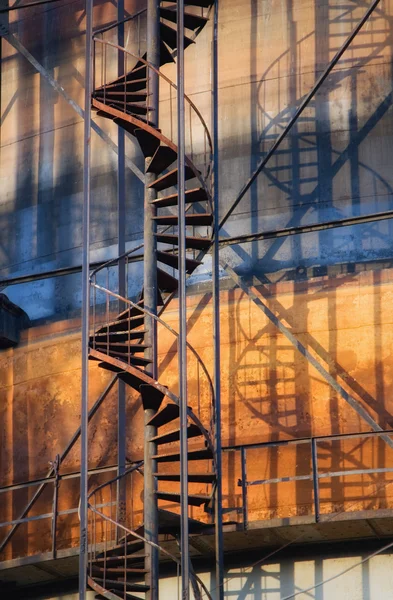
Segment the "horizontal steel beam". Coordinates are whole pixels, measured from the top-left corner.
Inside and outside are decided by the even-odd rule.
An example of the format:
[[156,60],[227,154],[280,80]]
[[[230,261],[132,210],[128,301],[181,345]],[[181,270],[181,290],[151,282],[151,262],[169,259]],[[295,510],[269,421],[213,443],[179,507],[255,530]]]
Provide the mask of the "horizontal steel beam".
[[250,242],[286,237],[344,227],[355,225],[371,223],[393,218],[393,209],[387,211],[340,219],[307,225],[302,225],[294,227],[290,227],[277,230],[270,230],[225,238],[219,240],[220,247],[222,247]]

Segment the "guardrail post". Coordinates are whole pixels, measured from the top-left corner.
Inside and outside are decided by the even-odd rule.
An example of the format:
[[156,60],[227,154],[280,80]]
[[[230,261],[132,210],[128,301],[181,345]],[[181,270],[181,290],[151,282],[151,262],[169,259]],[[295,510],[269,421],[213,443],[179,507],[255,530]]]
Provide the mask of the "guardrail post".
[[243,507],[242,505],[243,519],[243,526],[244,530],[248,530],[248,508],[247,485],[247,476],[246,453],[246,449],[243,447],[241,447],[241,481],[240,481],[242,489],[242,501]]
[[311,443],[312,465],[313,488],[314,492],[314,503],[315,521],[318,523],[320,519],[319,493],[319,482],[318,469],[317,446],[317,442],[316,438],[312,438]]
[[54,479],[53,501],[52,518],[52,556],[55,560],[57,556],[56,544],[57,536],[57,525],[58,503],[59,479],[60,456],[58,453],[52,465],[54,470],[55,481]]

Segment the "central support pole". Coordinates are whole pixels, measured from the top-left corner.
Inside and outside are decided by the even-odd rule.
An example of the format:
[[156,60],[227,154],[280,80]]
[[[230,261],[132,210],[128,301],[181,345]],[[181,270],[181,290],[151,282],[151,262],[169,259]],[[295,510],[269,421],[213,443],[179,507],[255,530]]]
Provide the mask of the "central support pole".
[[[157,277],[157,259],[156,224],[154,220],[156,210],[152,202],[157,196],[156,192],[148,186],[156,179],[155,173],[145,173],[144,221],[144,307],[153,314],[157,315],[157,300],[158,296]],[[145,410],[144,467],[144,530],[146,539],[158,544],[158,514],[156,490],[157,486],[155,475],[156,470],[156,461],[152,458],[156,453],[156,444],[150,440],[157,435],[157,428],[146,424],[154,415],[156,411],[151,408]],[[159,0],[147,0],[147,61],[158,70],[160,66],[160,38],[159,25],[160,21]],[[146,576],[146,583],[151,587],[146,596],[147,600],[158,600],[159,558],[158,550],[145,543],[145,567],[148,572]],[[157,379],[158,375],[157,364],[157,322],[150,316],[145,314],[145,343],[150,347],[145,350],[145,357],[152,361],[150,368],[152,377]],[[153,110],[147,113],[151,125],[158,128],[159,88],[158,75],[152,70],[147,69],[148,87],[150,94],[147,98],[147,103]],[[146,167],[150,161],[152,157],[146,157]]]
[[[125,208],[125,132],[122,127],[118,127],[118,183],[117,188],[118,212],[118,256],[124,255],[126,249],[125,236],[126,213]],[[122,475],[125,471],[126,467],[126,395],[125,382],[118,378],[118,476]],[[126,527],[126,478],[124,477],[118,480],[117,491],[117,521]],[[126,290],[126,263],[125,258],[120,258],[118,265],[118,283],[119,295],[123,297],[128,297],[128,290]],[[124,23],[120,22],[124,19],[124,0],[118,0],[117,9],[117,18],[120,23],[118,28],[118,44],[122,49],[124,46]],[[118,54],[118,73],[119,77],[124,75],[124,53],[119,51]],[[119,302],[119,314],[126,308],[123,302]]]
[[178,160],[178,233],[179,244],[178,249],[179,295],[179,379],[180,401],[180,467],[181,519],[181,542],[180,546],[181,556],[182,600],[188,600],[190,596],[189,535],[188,510],[188,446],[187,423],[187,328],[186,301],[186,236],[185,213],[185,117],[184,94],[184,0],[178,0],[177,5],[177,87],[178,91],[177,100]]

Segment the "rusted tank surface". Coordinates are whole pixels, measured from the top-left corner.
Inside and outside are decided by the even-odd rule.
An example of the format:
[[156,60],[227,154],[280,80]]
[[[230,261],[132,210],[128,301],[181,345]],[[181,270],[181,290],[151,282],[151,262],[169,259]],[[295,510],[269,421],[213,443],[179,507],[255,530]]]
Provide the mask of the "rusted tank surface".
[[[336,219],[392,209],[392,1],[381,4],[224,228],[226,234],[239,234]],[[324,366],[384,429],[393,428],[392,317],[393,280],[390,265],[393,238],[391,220],[271,240],[223,250],[222,255]],[[219,31],[219,175],[221,212],[223,216],[265,152],[362,15],[366,6],[354,1],[349,7],[329,0],[244,1],[220,0]],[[3,40],[1,161],[2,269],[10,274],[80,263],[83,122],[22,57]],[[240,452],[234,448],[241,445],[367,431],[368,427],[242,291],[224,280],[221,294],[222,422],[225,508],[242,509]],[[18,347],[0,353],[0,481],[3,486],[46,476],[49,462],[62,452],[80,423],[80,281],[78,277],[7,288],[7,295],[28,313],[33,323]],[[82,3],[61,3],[11,15],[11,29],[77,102],[83,103],[84,57],[84,17]],[[112,257],[116,240],[116,157],[98,136],[92,136],[92,260]],[[320,487],[322,513],[392,508],[390,473],[371,473],[331,479],[326,477]],[[313,511],[313,480],[306,479],[249,488],[249,521],[307,515]],[[320,472],[391,468],[392,451],[381,438],[321,441],[318,457]],[[248,480],[268,480],[307,476],[311,471],[310,445],[248,449]],[[186,53],[186,91],[208,122],[211,111],[211,21]],[[212,302],[208,267],[193,279],[204,282],[200,293],[195,285],[188,297],[189,340],[213,372]],[[114,388],[90,424],[90,468],[110,466],[116,462],[116,392]],[[22,525],[1,557],[8,559],[51,550],[50,518]],[[58,517],[58,548],[78,546],[78,478],[60,482],[59,510],[74,512]],[[127,240],[136,244],[143,234],[142,184],[127,170]],[[138,397],[129,391],[127,406],[128,459],[141,458],[143,442],[142,411]],[[173,336],[159,328],[160,381],[177,392],[178,364]],[[189,400],[197,414],[210,415],[211,399],[208,383],[193,357],[189,356]],[[1,494],[0,521],[15,520],[34,492],[34,487]],[[90,406],[112,377],[93,363],[90,369]],[[95,26],[109,24],[116,18],[112,3],[95,3]],[[69,474],[79,469],[79,445],[75,446],[60,470]],[[52,489],[49,485],[31,515],[51,512]],[[141,480],[136,482],[133,498],[136,521],[141,515]],[[175,299],[163,316],[177,330],[178,307]],[[134,145],[127,142],[127,153],[141,169],[144,160]],[[116,128],[98,116],[95,122],[116,140]],[[132,295],[140,291],[141,269],[137,268]],[[111,476],[109,472],[91,477],[91,486]],[[241,522],[242,514],[233,509],[225,518]],[[175,66],[164,67],[167,76],[175,80]],[[125,2],[130,14],[141,5]],[[0,528],[0,539],[10,528]]]

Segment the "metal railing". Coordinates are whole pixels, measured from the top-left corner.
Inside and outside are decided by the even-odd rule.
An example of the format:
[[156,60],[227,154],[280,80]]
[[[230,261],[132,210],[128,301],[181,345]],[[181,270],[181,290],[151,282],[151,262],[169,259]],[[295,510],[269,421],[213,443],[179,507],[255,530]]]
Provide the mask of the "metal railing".
[[[140,126],[141,122],[145,124],[145,128],[172,150],[177,151],[177,85],[159,70],[144,59],[141,49],[138,34],[137,48],[135,52],[126,49],[116,44],[98,37],[93,37],[94,47],[94,62],[93,79],[94,97],[106,105],[111,90],[111,86],[116,85],[116,93],[119,98],[110,102],[113,108],[128,115],[131,122]],[[206,123],[200,111],[188,96],[184,95],[187,108],[185,112],[186,152],[186,164],[192,171],[208,194],[210,207],[212,207],[211,198],[213,163],[213,146],[211,136]],[[146,83],[141,82],[141,90],[146,89],[146,101],[136,102],[130,105],[127,96],[130,83],[126,76],[136,67],[141,71],[141,81],[146,79]],[[151,94],[151,81],[158,76],[160,91],[160,97],[159,116],[155,115],[149,104],[149,98]],[[117,73],[119,63],[126,75],[118,80]],[[97,51],[100,46],[101,52]]]
[[[125,600],[129,597],[127,591],[127,570],[130,565],[127,547],[130,541],[140,541],[158,549],[160,553],[174,562],[177,568],[177,580],[178,600],[180,600],[180,589],[179,582],[181,561],[164,547],[149,540],[135,530],[142,523],[135,523],[135,508],[132,503],[135,496],[133,475],[139,474],[143,476],[143,460],[136,463],[122,474],[117,476],[94,489],[88,496],[89,532],[89,557],[88,562],[89,584],[100,593],[106,589],[108,577],[107,572],[109,567],[107,561],[109,552],[115,545],[122,559],[121,567],[124,571],[124,579],[119,581],[124,585],[123,590],[116,589],[116,596]],[[113,501],[117,494],[117,487],[120,480],[125,483],[126,495],[125,507],[120,522],[116,514],[117,506]],[[209,600],[213,600],[203,581],[192,570],[191,577],[199,592],[199,597],[206,596]],[[94,562],[99,556],[102,560],[99,570]],[[138,551],[132,555],[133,564],[138,555]],[[141,554],[139,562],[144,562],[144,558]],[[99,585],[95,579],[98,576],[100,581]],[[142,572],[139,577],[144,580]]]
[[[322,505],[326,503],[331,508],[336,502],[340,507],[341,512],[352,512],[345,508],[345,503],[354,500],[346,495],[345,488],[345,478],[357,476],[363,477],[382,476],[389,473],[393,473],[393,452],[390,461],[392,466],[374,467],[366,466],[375,453],[375,449],[370,449],[367,453],[364,444],[369,439],[377,439],[387,435],[393,436],[393,429],[380,432],[370,432],[333,435],[251,444],[224,448],[225,452],[236,453],[240,458],[240,467],[241,475],[237,483],[241,490],[241,507],[234,509],[229,508],[224,512],[230,512],[234,510],[241,513],[243,528],[247,530],[250,520],[250,511],[249,490],[255,486],[275,486],[276,492],[275,497],[279,494],[277,487],[296,482],[310,482],[309,491],[311,496],[310,509],[315,521],[318,522],[333,511],[324,510]],[[307,452],[301,466],[291,456],[296,472],[281,476],[250,479],[248,456],[253,451],[252,463],[260,465],[261,471],[268,463],[272,464],[271,458],[265,453],[270,450],[277,451],[281,448],[302,448]],[[333,481],[327,483],[327,490],[331,492],[331,498],[321,498],[321,481],[341,478],[341,490],[335,492],[335,498],[332,492],[334,485]],[[348,451],[343,447],[343,443],[348,440],[354,440],[360,442]],[[278,465],[277,470],[286,471],[290,462],[287,458]],[[337,464],[342,467],[333,470],[327,469],[323,461]],[[360,486],[368,484],[362,480],[356,482],[350,481],[349,486]],[[393,480],[383,481],[377,490],[384,489],[389,483],[393,484]],[[362,450],[365,457],[360,459],[355,455]],[[285,514],[281,508],[280,517],[284,518],[292,515]],[[348,464],[358,468],[343,468]],[[362,501],[361,493],[355,505]],[[380,440],[384,447],[388,449],[384,441]],[[386,458],[385,464],[389,464],[390,459]],[[321,449],[325,453],[321,458]],[[296,499],[292,503],[296,508]],[[364,494],[365,501],[368,495]]]

